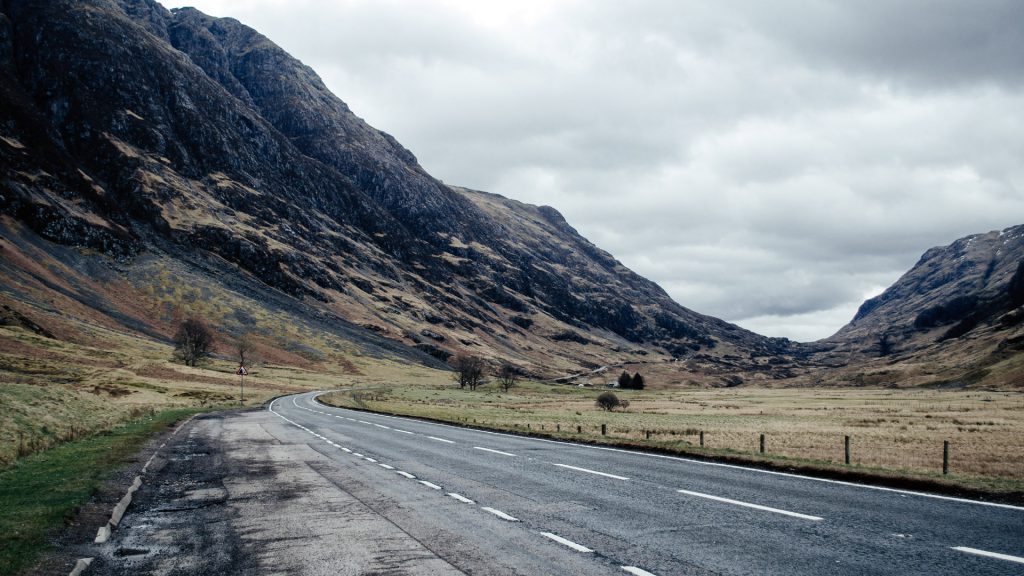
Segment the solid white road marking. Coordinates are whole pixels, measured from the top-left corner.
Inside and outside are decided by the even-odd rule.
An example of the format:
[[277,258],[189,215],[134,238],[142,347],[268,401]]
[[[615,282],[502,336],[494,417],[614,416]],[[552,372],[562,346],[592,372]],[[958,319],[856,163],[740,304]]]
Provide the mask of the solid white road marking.
[[442,490],[441,486],[439,486],[430,482],[423,480],[421,480],[418,482],[430,488],[437,490]]
[[451,440],[446,439],[432,436],[428,436],[428,438],[437,441],[445,443],[454,444],[455,444],[455,442]]
[[628,480],[630,478],[611,474],[564,464],[553,463],[554,466],[565,468],[587,473],[598,475],[620,480]]
[[504,520],[512,522],[519,522],[519,519],[505,513],[499,510],[493,508],[487,507],[481,507],[481,509],[501,518]]
[[512,457],[517,456],[514,454],[497,450],[483,447],[475,446],[474,449],[485,451],[497,454]]
[[677,492],[684,494],[749,508],[776,513],[793,517],[814,521],[821,521],[823,518],[760,505],[730,499],[712,495],[680,489]]
[[461,502],[469,504],[474,504],[474,501],[459,494],[455,493],[448,493],[449,496]]
[[987,557],[1024,564],[1024,558],[1000,553],[992,552],[968,547],[959,546],[955,547],[952,547],[952,549],[965,553]]
[[655,574],[634,566],[620,566],[623,570],[635,576],[656,576]]
[[377,464],[381,467],[388,470],[394,470],[394,467],[391,466],[386,464],[380,463],[381,464]]
[[573,549],[577,551],[586,553],[593,552],[593,550],[554,534],[546,532],[540,532],[541,535]]
[[396,471],[396,473],[410,479],[415,479],[416,477],[412,474],[402,471]]

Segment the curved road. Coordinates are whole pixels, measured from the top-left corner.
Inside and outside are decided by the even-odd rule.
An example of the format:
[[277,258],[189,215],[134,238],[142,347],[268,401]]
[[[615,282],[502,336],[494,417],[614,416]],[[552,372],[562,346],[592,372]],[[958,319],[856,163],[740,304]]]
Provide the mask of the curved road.
[[1024,508],[865,486],[733,466],[495,433],[328,407],[315,401],[316,392],[276,399],[268,409],[331,465],[355,475],[365,484],[364,502],[445,562],[457,573],[530,574],[751,574],[1004,575],[1024,573]]

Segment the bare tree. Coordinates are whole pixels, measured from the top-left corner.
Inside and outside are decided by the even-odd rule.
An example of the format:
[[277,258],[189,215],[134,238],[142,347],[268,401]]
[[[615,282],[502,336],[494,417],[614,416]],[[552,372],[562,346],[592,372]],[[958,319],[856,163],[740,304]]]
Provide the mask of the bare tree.
[[498,380],[501,387],[506,394],[512,387],[514,387],[518,379],[519,371],[515,366],[505,363],[500,367],[498,374]]
[[196,366],[199,361],[210,356],[215,339],[212,330],[201,320],[191,316],[180,325],[174,339],[175,343],[174,356],[189,366]]
[[467,388],[474,390],[483,383],[483,371],[484,365],[483,360],[476,356],[464,354],[460,354],[454,358],[453,365],[456,371],[454,378],[459,384],[461,388]]
[[253,360],[253,356],[255,349],[254,341],[250,333],[246,332],[239,336],[235,343],[234,349],[239,362],[239,366],[243,367],[247,367],[249,362]]

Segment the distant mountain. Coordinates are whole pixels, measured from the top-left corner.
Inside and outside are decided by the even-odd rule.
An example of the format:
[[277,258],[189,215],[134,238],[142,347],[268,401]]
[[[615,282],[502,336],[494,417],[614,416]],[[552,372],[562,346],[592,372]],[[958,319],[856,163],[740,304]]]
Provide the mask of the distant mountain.
[[984,381],[1002,384],[1015,384],[1010,380],[1024,373],[1024,244],[1024,224],[1003,230],[964,237],[947,246],[933,248],[925,252],[916,265],[880,295],[864,302],[851,322],[822,343],[831,349],[825,356],[845,364],[855,364],[875,358],[897,372],[890,378],[897,381],[909,380],[924,383],[949,380],[950,384],[967,384]]
[[[2,254],[6,271],[0,287],[42,306],[46,290],[54,290],[132,330],[167,335],[168,328],[131,298],[108,298],[103,285],[88,287],[99,275],[109,283],[128,280],[137,294],[153,294],[150,275],[139,273],[156,260],[204,285],[207,297],[216,299],[217,289],[245,290],[255,301],[270,302],[329,331],[343,325],[346,337],[419,357],[444,359],[463,350],[514,362],[530,372],[551,374],[615,362],[729,355],[742,359],[801,350],[784,339],[766,338],[678,305],[660,287],[636,274],[579,235],[554,208],[530,206],[495,195],[449,186],[431,177],[394,138],[365,124],[313,72],[260,34],[232,19],[210,17],[190,8],[169,11],[151,0],[0,1],[0,212],[8,248]],[[46,257],[59,261],[71,278],[63,286],[26,262]],[[227,314],[214,319],[230,332],[246,330],[246,321]]]

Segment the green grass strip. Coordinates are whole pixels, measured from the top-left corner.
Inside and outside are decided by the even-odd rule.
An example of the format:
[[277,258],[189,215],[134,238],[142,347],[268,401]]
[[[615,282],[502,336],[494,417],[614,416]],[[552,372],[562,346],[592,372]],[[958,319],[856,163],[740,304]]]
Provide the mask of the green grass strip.
[[33,565],[50,546],[50,539],[74,514],[77,508],[86,503],[93,493],[112,472],[125,464],[127,459],[138,451],[150,437],[200,410],[189,408],[166,411],[118,426],[106,432],[71,442],[22,459],[0,473],[0,574],[15,574]]

